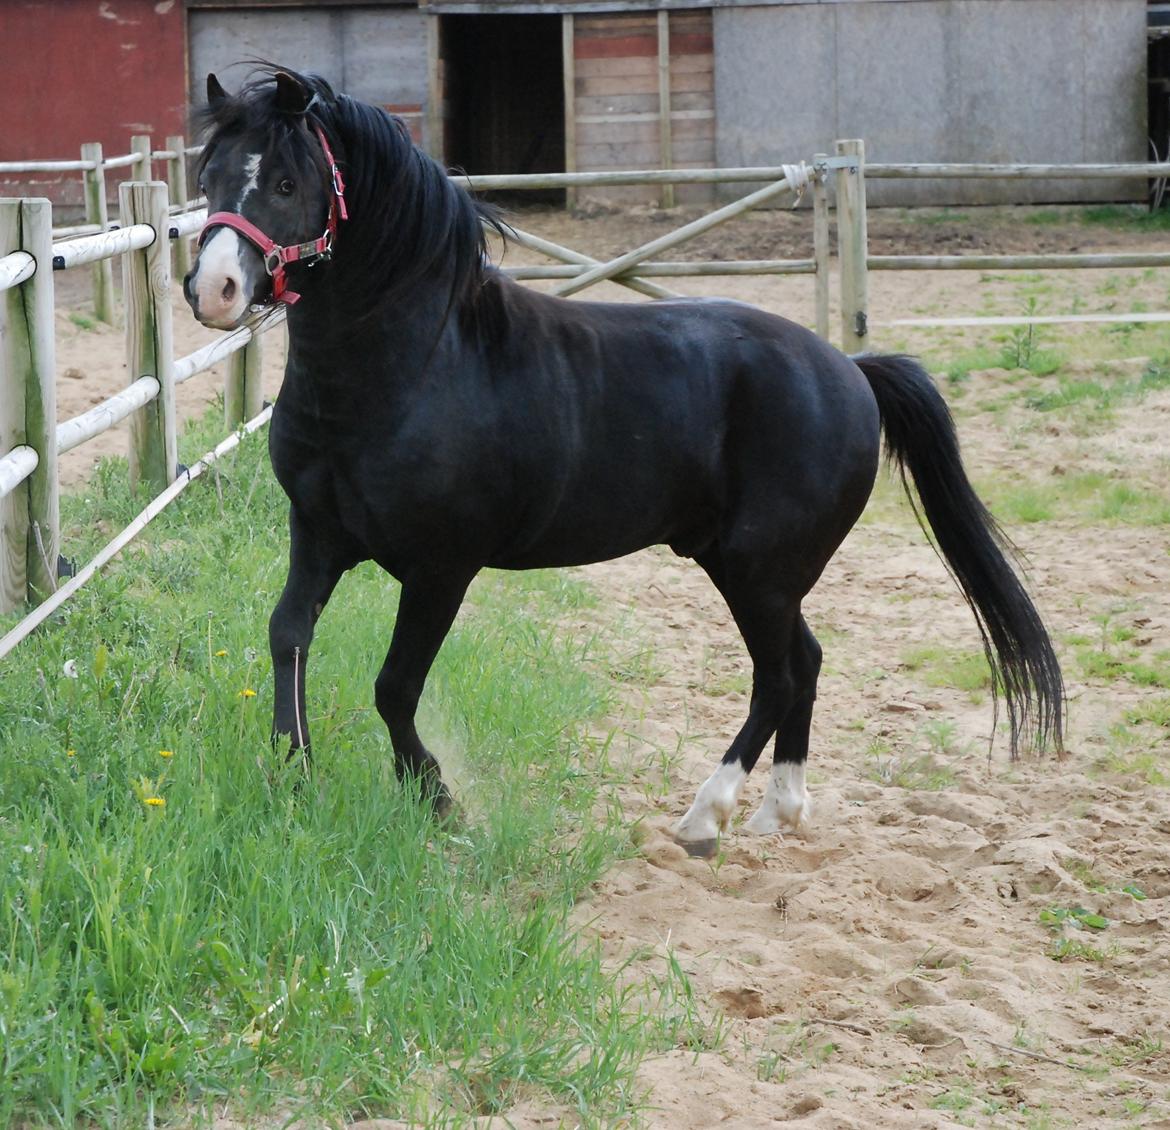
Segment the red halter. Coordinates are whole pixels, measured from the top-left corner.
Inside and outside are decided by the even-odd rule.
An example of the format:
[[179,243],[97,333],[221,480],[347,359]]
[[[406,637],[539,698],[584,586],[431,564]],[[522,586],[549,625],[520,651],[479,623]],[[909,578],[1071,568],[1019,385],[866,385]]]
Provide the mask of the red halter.
[[279,245],[242,215],[235,212],[218,212],[209,216],[198,237],[198,244],[201,249],[211,227],[226,226],[237,231],[261,251],[266,271],[273,280],[273,300],[291,305],[299,300],[300,295],[288,289],[285,268],[287,263],[325,260],[330,257],[339,221],[348,219],[344,195],[344,184],[341,173],[322,129],[314,126],[328,164],[330,176],[330,200],[327,227],[322,236],[312,241],[295,245]]

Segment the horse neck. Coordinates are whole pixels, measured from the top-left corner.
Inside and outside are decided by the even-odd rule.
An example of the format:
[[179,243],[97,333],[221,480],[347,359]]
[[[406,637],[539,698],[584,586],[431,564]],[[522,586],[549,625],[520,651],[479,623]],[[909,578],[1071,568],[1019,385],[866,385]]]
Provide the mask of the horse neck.
[[369,382],[377,383],[379,396],[400,389],[408,392],[442,356],[459,347],[462,335],[458,310],[450,307],[451,278],[436,277],[415,291],[408,300],[385,300],[356,313],[344,287],[330,286],[330,277],[345,271],[345,258],[337,257],[315,286],[303,288],[303,299],[288,309],[289,351],[303,377],[318,385],[327,384],[333,393],[351,389],[360,398]]

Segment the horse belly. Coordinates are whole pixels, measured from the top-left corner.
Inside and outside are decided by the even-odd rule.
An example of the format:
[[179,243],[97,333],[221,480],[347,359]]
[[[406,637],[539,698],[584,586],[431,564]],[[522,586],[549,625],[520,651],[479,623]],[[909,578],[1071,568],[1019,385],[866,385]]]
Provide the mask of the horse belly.
[[612,559],[657,544],[666,544],[691,557],[714,539],[719,516],[718,497],[706,474],[696,474],[694,467],[671,466],[669,460],[652,464],[652,472],[643,477],[615,474],[613,469],[586,475],[563,490],[555,505],[528,526],[491,564],[503,568],[528,568],[583,564]]

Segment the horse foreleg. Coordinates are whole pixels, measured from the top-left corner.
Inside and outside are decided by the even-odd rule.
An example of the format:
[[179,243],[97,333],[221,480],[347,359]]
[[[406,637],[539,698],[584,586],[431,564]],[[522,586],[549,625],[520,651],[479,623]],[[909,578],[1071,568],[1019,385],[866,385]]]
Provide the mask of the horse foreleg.
[[302,752],[307,758],[310,745],[305,697],[305,675],[308,652],[316,622],[342,574],[356,560],[340,556],[338,541],[320,536],[293,506],[290,510],[290,553],[288,574],[282,594],[270,618],[269,637],[274,679],[274,710],[272,736],[274,744],[284,737],[290,739],[289,753]]
[[423,796],[433,804],[437,814],[444,815],[451,806],[451,796],[442,780],[439,764],[422,743],[415,727],[415,716],[427,675],[459,609],[471,577],[434,575],[404,580],[393,636],[386,659],[375,683],[375,699],[378,710],[388,729],[394,752],[396,773],[401,781],[417,780]]

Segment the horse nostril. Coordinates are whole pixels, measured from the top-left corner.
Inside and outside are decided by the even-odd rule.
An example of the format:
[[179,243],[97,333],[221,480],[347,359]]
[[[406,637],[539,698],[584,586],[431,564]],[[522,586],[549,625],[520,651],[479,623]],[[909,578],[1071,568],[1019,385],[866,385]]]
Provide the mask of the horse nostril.
[[228,278],[222,290],[222,298],[225,303],[230,303],[234,298],[236,291],[236,283],[234,279]]

